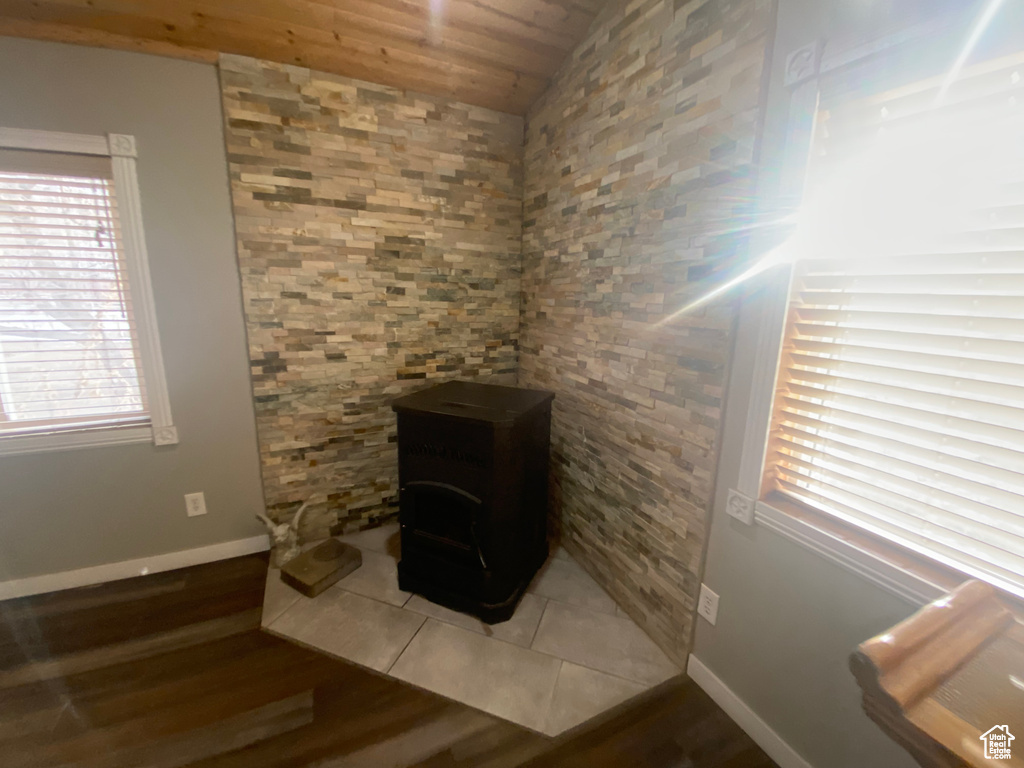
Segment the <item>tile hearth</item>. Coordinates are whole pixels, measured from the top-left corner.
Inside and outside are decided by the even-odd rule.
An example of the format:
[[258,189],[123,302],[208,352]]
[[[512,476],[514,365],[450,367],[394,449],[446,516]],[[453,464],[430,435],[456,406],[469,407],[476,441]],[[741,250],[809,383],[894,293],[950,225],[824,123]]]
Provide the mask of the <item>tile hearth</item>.
[[678,669],[565,550],[556,550],[536,577],[509,622],[489,626],[470,616],[444,608],[397,588],[398,528],[395,524],[340,538],[362,550],[363,566],[314,599],[306,598],[282,583],[278,569],[269,570],[264,600],[262,626],[266,631],[468,705],[553,737],[681,673]]

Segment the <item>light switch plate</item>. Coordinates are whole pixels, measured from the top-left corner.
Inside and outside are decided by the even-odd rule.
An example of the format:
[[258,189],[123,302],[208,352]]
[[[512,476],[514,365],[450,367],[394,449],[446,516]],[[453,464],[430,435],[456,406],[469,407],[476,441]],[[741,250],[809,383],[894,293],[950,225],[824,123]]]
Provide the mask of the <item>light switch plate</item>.
[[728,493],[726,511],[732,517],[748,525],[754,524],[754,517],[755,503],[753,499],[734,489],[730,489]]
[[719,595],[702,583],[699,595],[698,604],[698,614],[705,619],[712,625],[716,625],[719,601]]

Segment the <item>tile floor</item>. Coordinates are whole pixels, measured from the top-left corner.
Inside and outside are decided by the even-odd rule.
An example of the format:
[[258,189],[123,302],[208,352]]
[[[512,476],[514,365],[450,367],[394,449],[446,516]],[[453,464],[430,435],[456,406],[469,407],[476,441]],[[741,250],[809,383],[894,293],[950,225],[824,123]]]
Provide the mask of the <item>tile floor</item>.
[[510,621],[489,626],[474,618],[445,608],[397,588],[398,537],[396,524],[342,538],[362,550],[363,566],[314,599],[306,598],[280,582],[278,570],[269,570],[261,622],[266,631],[436,693],[553,737],[679,674],[679,670],[565,550],[557,550],[539,572]]

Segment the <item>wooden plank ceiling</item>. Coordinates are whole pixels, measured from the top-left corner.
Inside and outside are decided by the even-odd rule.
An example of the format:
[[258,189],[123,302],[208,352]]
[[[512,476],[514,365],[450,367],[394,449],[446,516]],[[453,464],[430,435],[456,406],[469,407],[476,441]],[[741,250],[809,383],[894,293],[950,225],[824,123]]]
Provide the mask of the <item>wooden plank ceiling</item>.
[[450,98],[520,115],[543,90],[567,54],[584,35],[605,0],[1,0],[0,5],[0,34],[118,48],[213,62],[218,51],[284,62]]

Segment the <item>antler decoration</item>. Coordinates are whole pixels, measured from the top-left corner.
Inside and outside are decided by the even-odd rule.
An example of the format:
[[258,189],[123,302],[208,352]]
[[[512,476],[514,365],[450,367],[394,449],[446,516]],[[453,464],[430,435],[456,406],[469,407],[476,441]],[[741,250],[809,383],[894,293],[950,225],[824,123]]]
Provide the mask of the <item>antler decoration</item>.
[[299,533],[301,520],[306,510],[313,502],[315,497],[312,497],[302,504],[293,517],[290,526],[297,538]]
[[315,497],[312,497],[301,505],[290,523],[276,523],[263,513],[257,513],[256,517],[263,522],[267,528],[272,544],[272,565],[279,568],[302,552],[299,546],[299,529],[303,515],[307,509],[313,502]]

